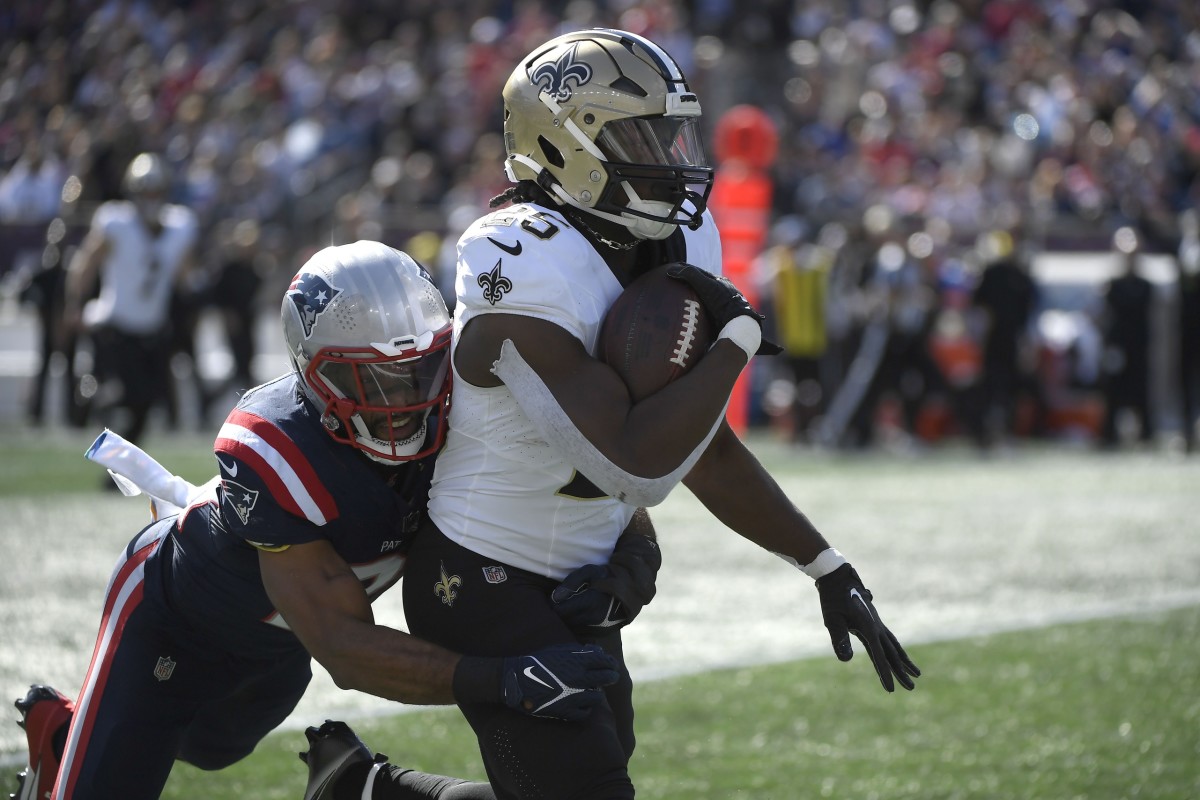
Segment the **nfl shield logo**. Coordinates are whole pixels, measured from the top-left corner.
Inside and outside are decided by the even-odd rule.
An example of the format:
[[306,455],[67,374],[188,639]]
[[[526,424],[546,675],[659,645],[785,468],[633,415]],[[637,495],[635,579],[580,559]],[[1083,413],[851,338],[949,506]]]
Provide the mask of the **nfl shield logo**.
[[504,568],[500,566],[488,566],[483,568],[483,573],[486,581],[491,584],[498,584],[504,582],[507,578]]
[[153,672],[154,676],[160,681],[166,681],[171,677],[176,664],[170,657],[160,657],[158,660]]

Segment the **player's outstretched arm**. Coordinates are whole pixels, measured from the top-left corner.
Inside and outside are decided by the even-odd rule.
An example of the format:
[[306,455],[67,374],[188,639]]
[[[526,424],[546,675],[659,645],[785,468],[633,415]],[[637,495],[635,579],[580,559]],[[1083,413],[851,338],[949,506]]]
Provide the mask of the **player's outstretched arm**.
[[891,692],[896,682],[910,690],[920,672],[874,609],[871,593],[864,587],[856,572],[802,513],[728,426],[724,424],[684,482],[716,518],[740,535],[792,563],[816,581],[823,617],[836,656],[846,662],[853,656],[849,634],[857,636],[869,654],[884,689]]
[[598,647],[566,643],[548,647],[535,653],[502,658],[465,657],[400,631],[375,623],[369,599],[359,579],[327,541],[319,540],[276,552],[260,551],[259,560],[263,583],[274,605],[312,656],[327,669],[337,686],[411,704],[500,703],[532,715],[571,720],[584,717],[603,700],[603,687],[618,680],[615,662]]
[[860,640],[866,649],[884,689],[893,692],[895,681],[908,690],[915,688],[914,679],[921,674],[897,639],[883,623],[873,605],[873,597],[849,563],[843,563],[835,569],[815,580],[820,597],[823,620],[830,635],[835,655],[842,661],[849,661],[853,655],[850,637],[851,632]]

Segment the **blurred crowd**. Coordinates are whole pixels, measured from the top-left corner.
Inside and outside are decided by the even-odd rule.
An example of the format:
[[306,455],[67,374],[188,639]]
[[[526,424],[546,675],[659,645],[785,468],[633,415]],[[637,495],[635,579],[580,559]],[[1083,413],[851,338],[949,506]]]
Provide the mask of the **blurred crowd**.
[[[1167,253],[1180,265],[1179,291],[1186,287],[1187,212],[1200,204],[1200,7],[1192,0],[776,0],[742,4],[729,0],[406,0],[243,0],[231,3],[148,0],[11,0],[0,11],[0,235],[14,245],[0,271],[54,295],[54,280],[98,203],[118,197],[127,163],[140,151],[160,152],[172,170],[171,200],[194,210],[200,231],[196,268],[173,320],[181,352],[189,347],[188,319],[215,305],[236,324],[259,295],[270,312],[296,265],[321,246],[371,237],[410,250],[452,297],[453,244],[459,233],[503,187],[500,90],[516,59],[557,31],[602,24],[643,33],[676,55],[703,101],[709,128],[731,107],[748,103],[766,111],[778,129],[779,151],[771,170],[773,225],[757,280],[766,303],[795,309],[797,300],[775,292],[818,292],[821,328],[815,338],[793,330],[788,360],[761,377],[757,409],[801,439],[868,445],[893,409],[896,430],[927,438],[954,429],[984,444],[1010,432],[1047,433],[1055,403],[1030,352],[1040,287],[1027,286],[1031,254],[1053,249]],[[1072,357],[1095,366],[1094,385],[1103,390],[1106,313],[1102,301],[1094,310],[1097,355],[1088,362],[1086,338],[1075,337]],[[1001,263],[1015,271],[980,293],[986,270]],[[819,281],[780,280],[786,270],[816,271]],[[1137,244],[1118,248],[1116,234],[1126,229]],[[944,398],[942,415],[930,418],[930,398]],[[1087,383],[1086,366],[1075,365],[1072,381]],[[1103,422],[1080,423],[1101,437]],[[988,343],[999,332],[1013,344]],[[1179,346],[1181,363],[1195,348]]]

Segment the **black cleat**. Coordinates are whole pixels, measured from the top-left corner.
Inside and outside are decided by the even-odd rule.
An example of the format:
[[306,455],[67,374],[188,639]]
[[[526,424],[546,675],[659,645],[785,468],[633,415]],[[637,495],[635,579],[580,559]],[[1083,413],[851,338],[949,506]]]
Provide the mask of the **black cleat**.
[[386,762],[387,756],[373,755],[371,751],[344,722],[328,720],[320,728],[312,727],[306,728],[305,735],[309,743],[309,750],[298,755],[307,765],[310,773],[304,800],[333,800],[334,794],[333,790],[338,778],[352,765],[360,763]]

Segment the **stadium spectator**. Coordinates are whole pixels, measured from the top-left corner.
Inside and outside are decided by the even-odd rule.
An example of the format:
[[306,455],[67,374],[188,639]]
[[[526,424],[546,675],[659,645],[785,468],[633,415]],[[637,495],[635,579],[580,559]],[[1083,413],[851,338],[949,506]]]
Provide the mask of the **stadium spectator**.
[[1177,256],[1179,268],[1178,276],[1179,294],[1179,342],[1182,419],[1186,448],[1190,453],[1197,449],[1197,426],[1200,422],[1200,213],[1193,207],[1180,215],[1180,240]]
[[1105,399],[1105,412],[1101,436],[1101,445],[1112,449],[1124,440],[1123,414],[1130,412],[1136,417],[1137,435],[1144,443],[1153,441],[1157,432],[1157,418],[1151,403],[1150,388],[1150,373],[1151,309],[1153,302],[1153,285],[1137,270],[1140,248],[1138,235],[1133,229],[1125,227],[1118,230],[1113,237],[1114,250],[1119,256],[1119,274],[1106,285],[1101,323],[1104,344],[1102,385]]
[[[17,143],[24,146],[22,154],[0,181],[0,224],[11,227],[6,265],[21,301],[33,306],[38,319],[38,367],[27,392],[26,416],[35,426],[43,422],[53,354],[58,351],[70,351],[60,337],[64,279],[61,240],[65,233],[65,225],[59,217],[64,185],[67,177],[66,166],[58,157],[51,145],[36,139]],[[50,224],[59,219],[56,230],[50,230]]]
[[987,244],[983,257],[988,261],[972,297],[972,304],[983,313],[982,370],[978,413],[982,416],[976,428],[981,444],[986,447],[1005,442],[1016,433],[1018,394],[1033,376],[1029,362],[1033,355],[1030,328],[1037,302],[1037,288],[1013,238],[1008,232],[996,232],[983,239]]
[[944,378],[929,349],[929,341],[938,299],[933,285],[934,277],[907,245],[906,223],[893,219],[888,207],[877,206],[868,211],[868,216],[879,218],[875,228],[877,249],[870,261],[863,289],[871,312],[855,362],[861,374],[862,391],[849,422],[850,443],[860,448],[874,445],[879,431],[879,415],[885,400],[895,401],[898,411],[897,419],[888,431],[890,443],[905,447],[912,444],[922,403],[931,394],[948,395]]
[[209,411],[217,399],[234,395],[239,396],[254,385],[253,364],[257,353],[256,330],[259,291],[268,270],[262,240],[264,232],[254,219],[225,220],[214,230],[217,252],[215,272],[207,283],[206,307],[214,309],[218,314],[232,360],[230,372],[219,385],[201,387],[201,418],[207,420]]
[[756,266],[771,302],[768,315],[774,338],[784,350],[776,360],[783,369],[782,379],[790,388],[786,410],[788,436],[793,443],[811,442],[810,427],[825,406],[827,385],[822,376],[823,361],[828,341],[826,309],[830,276],[837,254],[835,249],[822,242],[806,241],[803,223],[796,217],[784,217],[772,227],[772,245],[764,252]]

